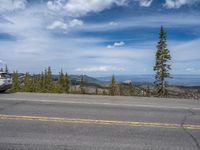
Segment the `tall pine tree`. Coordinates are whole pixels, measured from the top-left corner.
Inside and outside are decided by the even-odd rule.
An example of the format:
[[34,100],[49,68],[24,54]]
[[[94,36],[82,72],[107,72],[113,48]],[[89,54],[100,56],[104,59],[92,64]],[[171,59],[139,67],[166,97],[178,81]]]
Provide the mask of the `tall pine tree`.
[[59,74],[58,81],[59,92],[62,93],[64,92],[65,86],[65,78],[62,68]]
[[52,74],[51,67],[49,66],[47,70],[45,68],[44,75],[44,89],[45,87],[44,91],[47,93],[51,93],[53,91],[53,87]]
[[159,41],[157,45],[156,60],[154,68],[155,73],[156,71],[155,80],[155,86],[157,95],[163,97],[167,95],[167,91],[166,89],[167,83],[166,79],[169,78],[170,78],[170,74],[171,66],[169,63],[169,62],[171,59],[170,51],[167,48],[166,34],[163,27],[161,26],[160,32]]
[[47,70],[47,86],[48,92],[51,92],[53,89],[52,74],[51,67],[49,66]]

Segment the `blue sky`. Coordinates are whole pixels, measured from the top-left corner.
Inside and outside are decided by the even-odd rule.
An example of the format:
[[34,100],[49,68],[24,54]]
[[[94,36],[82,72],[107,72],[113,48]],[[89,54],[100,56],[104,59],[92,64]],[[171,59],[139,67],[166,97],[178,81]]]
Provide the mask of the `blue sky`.
[[114,73],[118,75],[143,74],[153,74],[154,61],[160,26],[163,25],[167,33],[168,47],[172,56],[172,74],[196,74],[200,76],[200,0],[0,0],[0,68],[7,64],[11,71],[16,70],[22,72],[39,73],[46,67],[50,65],[54,73],[59,72],[61,68],[71,74],[86,74],[94,76],[106,76]]

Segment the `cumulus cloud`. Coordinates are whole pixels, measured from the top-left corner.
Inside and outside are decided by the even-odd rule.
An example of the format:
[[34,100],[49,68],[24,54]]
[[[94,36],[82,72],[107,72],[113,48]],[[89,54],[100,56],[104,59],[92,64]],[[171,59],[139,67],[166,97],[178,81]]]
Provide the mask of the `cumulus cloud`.
[[70,21],[69,24],[70,27],[75,27],[82,26],[83,25],[83,21],[78,19],[74,19]]
[[68,25],[65,23],[61,21],[54,21],[52,24],[47,27],[47,29],[52,29],[50,30],[57,29],[64,29],[64,30],[68,29]]
[[47,6],[49,10],[58,11],[62,9],[63,7],[63,2],[65,1],[61,0],[55,0],[53,1],[49,1],[47,2]]
[[112,48],[121,47],[125,45],[126,44],[122,41],[120,42],[116,42],[112,45],[108,45],[107,48]]
[[54,11],[60,10],[62,10],[66,11],[69,16],[73,16],[77,17],[79,16],[83,16],[91,12],[99,12],[109,8],[113,6],[114,5],[121,6],[128,5],[126,4],[130,1],[128,0],[88,0],[87,2],[84,0],[67,0],[69,1],[63,0],[56,0],[52,1],[52,0],[47,2],[47,7],[51,10],[56,10]]
[[190,5],[194,4],[198,2],[200,2],[200,0],[166,0],[164,6],[165,7],[169,9],[174,8],[179,8],[184,5]]
[[82,16],[87,14],[91,12],[99,12],[109,8],[114,5],[121,6],[126,5],[128,1],[129,0],[88,0],[86,3],[85,0],[69,0],[64,7],[64,8],[67,12],[69,14],[73,16]]
[[153,1],[154,0],[139,0],[139,5],[143,7],[150,7]]
[[[66,12],[68,16],[78,17],[86,15],[89,13],[94,12],[94,13],[104,11],[102,10],[108,9],[114,6],[126,6],[132,1],[130,0],[88,0],[87,2],[84,0],[51,0],[47,2],[47,6],[49,9],[50,10],[57,11],[61,10]],[[148,7],[152,5],[153,0],[134,0],[134,2],[139,2],[139,5],[142,7]]]
[[47,29],[54,30],[54,29],[58,29],[67,30],[68,28],[79,27],[83,25],[83,21],[78,19],[74,19],[72,20],[67,22],[59,21],[54,21],[51,25],[47,26]]
[[0,0],[0,12],[4,12],[17,10],[20,9],[24,9],[26,6],[27,1],[25,0]]
[[96,66],[92,67],[80,68],[78,68],[74,71],[79,72],[105,72],[120,71],[125,71],[125,69],[124,68],[120,68],[115,66]]

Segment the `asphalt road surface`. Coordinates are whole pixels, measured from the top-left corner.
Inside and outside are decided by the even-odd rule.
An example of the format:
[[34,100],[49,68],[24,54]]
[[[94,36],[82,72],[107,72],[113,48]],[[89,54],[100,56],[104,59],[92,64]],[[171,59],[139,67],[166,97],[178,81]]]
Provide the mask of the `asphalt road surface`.
[[0,94],[0,150],[200,150],[200,101],[196,100],[164,99],[129,97],[117,97],[95,96],[78,95],[46,94],[15,93],[13,94]]

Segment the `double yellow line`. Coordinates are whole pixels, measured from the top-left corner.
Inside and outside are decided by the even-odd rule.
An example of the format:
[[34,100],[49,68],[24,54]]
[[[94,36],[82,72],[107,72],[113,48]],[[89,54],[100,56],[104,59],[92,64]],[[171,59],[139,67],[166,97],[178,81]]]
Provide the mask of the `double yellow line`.
[[183,125],[177,124],[159,123],[153,122],[140,122],[122,121],[104,120],[96,120],[88,119],[70,118],[62,118],[50,117],[32,116],[26,116],[8,115],[0,114],[0,120],[12,120],[29,121],[35,121],[50,122],[65,123],[69,123],[86,124],[93,124],[110,125],[116,125],[127,126],[142,127],[167,128],[172,128],[176,129],[179,128],[183,128],[193,130],[200,130],[200,125],[193,125],[187,124]]

